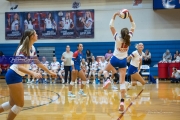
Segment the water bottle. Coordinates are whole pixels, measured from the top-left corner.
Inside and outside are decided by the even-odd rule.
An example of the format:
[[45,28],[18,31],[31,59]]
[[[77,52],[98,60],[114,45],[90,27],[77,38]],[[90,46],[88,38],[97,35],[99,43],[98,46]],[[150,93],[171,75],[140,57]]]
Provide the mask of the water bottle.
[[97,76],[95,80],[96,84],[98,84],[98,80]]

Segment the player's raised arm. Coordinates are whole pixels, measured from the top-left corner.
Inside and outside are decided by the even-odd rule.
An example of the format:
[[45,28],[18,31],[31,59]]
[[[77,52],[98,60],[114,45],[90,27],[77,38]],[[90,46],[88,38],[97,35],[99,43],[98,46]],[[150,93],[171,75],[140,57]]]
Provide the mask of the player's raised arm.
[[115,28],[114,27],[114,21],[117,15],[121,14],[117,12],[115,13],[114,14],[111,20],[110,21],[109,26],[110,24],[110,29],[113,35],[113,37],[116,32]]
[[129,31],[134,32],[136,26],[134,21],[130,13],[129,14],[129,19],[131,23],[131,30]]

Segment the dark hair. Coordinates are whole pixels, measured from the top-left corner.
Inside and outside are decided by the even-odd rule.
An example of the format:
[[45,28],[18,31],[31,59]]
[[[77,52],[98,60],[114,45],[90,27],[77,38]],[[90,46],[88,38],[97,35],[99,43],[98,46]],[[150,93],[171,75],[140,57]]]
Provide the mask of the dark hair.
[[14,54],[15,56],[16,54],[16,53],[20,45],[23,45],[20,51],[26,55],[29,56],[29,52],[30,48],[29,47],[30,37],[34,34],[34,30],[32,29],[29,29],[25,30],[25,31],[21,39],[16,51]]
[[121,30],[121,36],[124,40],[125,44],[128,46],[130,46],[130,37],[128,28],[124,28],[122,29]]
[[4,55],[2,51],[0,51],[0,56],[3,56]]
[[32,18],[28,18],[28,14],[30,14],[30,12],[28,12],[26,18],[29,25],[30,20],[32,23]]
[[178,55],[179,54],[179,50],[178,50],[175,51],[175,55],[176,53],[176,51],[177,51],[178,51]]
[[81,44],[83,43],[78,43],[77,46],[77,50],[80,45]]
[[[89,56],[91,56],[91,52],[88,48],[86,51],[86,55]],[[89,54],[88,52],[89,50]]]

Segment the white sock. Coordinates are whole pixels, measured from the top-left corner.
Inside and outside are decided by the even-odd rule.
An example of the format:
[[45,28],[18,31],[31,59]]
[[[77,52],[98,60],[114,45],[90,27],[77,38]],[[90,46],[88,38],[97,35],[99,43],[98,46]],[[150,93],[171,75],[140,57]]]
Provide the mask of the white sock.
[[34,80],[35,79],[32,79],[32,83]]
[[142,85],[138,80],[137,82],[137,86],[142,86]]
[[30,82],[30,79],[28,79],[28,82]]

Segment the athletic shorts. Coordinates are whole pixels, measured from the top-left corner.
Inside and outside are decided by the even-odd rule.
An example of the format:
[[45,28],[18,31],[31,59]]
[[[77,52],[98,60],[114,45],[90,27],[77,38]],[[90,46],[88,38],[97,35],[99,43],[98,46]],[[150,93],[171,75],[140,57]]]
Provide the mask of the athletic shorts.
[[22,76],[21,76],[14,71],[15,70],[9,69],[6,74],[5,77],[6,83],[9,84],[13,84],[22,82]]
[[[79,70],[81,70],[80,65],[74,65],[75,70],[81,71]],[[72,72],[72,68],[71,66],[71,70]]]
[[110,59],[110,61],[111,65],[116,68],[116,67],[121,68],[126,68],[127,64],[127,59],[125,58],[121,60],[114,56]]
[[130,65],[128,69],[128,73],[126,74],[130,75],[135,74],[137,71],[138,73],[138,68],[132,65]]

